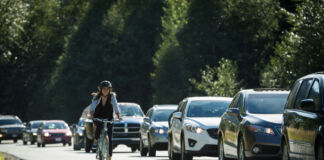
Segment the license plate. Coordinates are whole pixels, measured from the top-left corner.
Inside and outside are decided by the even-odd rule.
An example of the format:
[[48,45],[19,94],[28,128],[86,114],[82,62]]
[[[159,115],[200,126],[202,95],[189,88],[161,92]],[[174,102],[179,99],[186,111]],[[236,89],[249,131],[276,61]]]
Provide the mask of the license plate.
[[16,138],[18,136],[15,134],[13,134],[12,137]]
[[60,138],[56,138],[55,141],[58,141],[56,142],[63,140]]

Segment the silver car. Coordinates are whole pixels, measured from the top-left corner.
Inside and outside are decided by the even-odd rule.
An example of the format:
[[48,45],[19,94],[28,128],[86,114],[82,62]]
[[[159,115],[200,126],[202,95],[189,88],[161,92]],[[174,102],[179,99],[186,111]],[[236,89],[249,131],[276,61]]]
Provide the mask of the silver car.
[[168,119],[172,113],[176,110],[177,106],[178,105],[154,105],[153,107],[148,110],[140,129],[140,152],[141,156],[146,156],[148,152],[150,157],[151,156],[155,156],[156,154],[156,150],[167,150],[168,138],[167,140],[168,123]]

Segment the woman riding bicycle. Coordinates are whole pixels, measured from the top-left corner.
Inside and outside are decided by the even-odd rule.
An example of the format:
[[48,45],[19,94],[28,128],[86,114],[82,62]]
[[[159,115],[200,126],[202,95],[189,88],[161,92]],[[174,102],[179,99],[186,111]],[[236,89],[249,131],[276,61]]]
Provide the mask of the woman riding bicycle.
[[[112,86],[110,82],[105,80],[101,82],[99,86],[98,85],[99,92],[95,93],[92,93],[93,97],[90,109],[90,119],[95,118],[103,119],[107,119],[110,121],[114,120],[113,119],[113,113],[114,111],[117,116],[117,118],[121,121],[123,120],[120,116],[119,108],[117,102],[115,93],[112,92]],[[112,124],[108,123],[107,125],[108,131],[107,131],[109,138],[109,152],[108,150],[109,155],[107,156],[107,160],[111,160],[112,152]],[[95,137],[94,142],[96,144],[100,135],[100,133],[103,128],[103,123],[94,120],[94,124],[96,125]]]

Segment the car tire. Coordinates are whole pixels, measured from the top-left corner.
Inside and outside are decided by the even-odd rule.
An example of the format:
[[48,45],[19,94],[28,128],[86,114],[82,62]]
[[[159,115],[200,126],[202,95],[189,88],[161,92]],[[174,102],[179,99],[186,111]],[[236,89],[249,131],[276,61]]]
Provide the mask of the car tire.
[[143,141],[141,137],[140,138],[140,155],[142,156],[146,156],[148,152],[148,149],[144,147]]
[[66,143],[63,143],[63,146],[66,146]]
[[31,145],[34,145],[35,143],[35,141],[33,141],[32,140]]
[[94,142],[85,135],[85,152],[88,153],[89,153],[92,147],[92,143]]
[[148,152],[150,157],[155,157],[156,155],[156,149],[154,147],[154,145],[153,147],[150,139],[150,137],[148,134]]
[[247,160],[246,155],[245,157],[245,153],[244,140],[242,136],[241,136],[239,140],[239,144],[237,149],[238,153],[238,160]]
[[27,145],[27,141],[24,141],[23,139],[23,145]]
[[174,154],[173,147],[173,143],[172,138],[169,137],[168,140],[168,156],[170,160],[179,160],[180,159],[180,155],[175,153]]
[[186,154],[185,142],[184,137],[182,137],[181,142],[181,160],[192,160],[193,158],[193,156],[191,155]]
[[218,140],[218,154],[219,160],[227,160],[226,156],[225,158],[224,150],[224,146],[222,136],[220,136]]
[[0,143],[1,145],[1,141],[0,139]]
[[13,142],[16,143],[17,143],[18,139],[14,139]]
[[45,143],[42,143],[42,147],[45,147]]
[[324,160],[324,139],[322,139],[318,144],[316,154],[317,158],[316,156],[316,160]]
[[37,147],[40,147],[41,145],[41,144],[37,142]]
[[287,143],[283,140],[281,148],[282,150],[282,160],[289,160],[290,159],[289,156],[289,151]]
[[73,144],[69,143],[67,144],[70,146]]
[[136,152],[137,148],[136,146],[132,146],[131,149],[132,154],[133,153]]

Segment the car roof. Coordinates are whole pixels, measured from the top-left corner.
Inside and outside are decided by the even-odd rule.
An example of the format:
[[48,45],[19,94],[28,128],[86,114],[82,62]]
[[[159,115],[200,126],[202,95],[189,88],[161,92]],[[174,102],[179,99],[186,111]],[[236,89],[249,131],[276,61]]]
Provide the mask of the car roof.
[[141,106],[139,104],[130,102],[118,102],[118,105],[131,106]]
[[324,71],[320,72],[318,72],[310,74],[307,75],[300,78],[300,79],[315,78],[319,78],[324,79]]
[[0,119],[19,119],[18,116],[12,115],[0,115]]
[[175,109],[179,106],[175,104],[157,104],[152,107],[152,108],[160,110],[166,109],[164,110],[169,109],[167,110],[171,109]]
[[29,121],[29,123],[41,123],[45,121],[46,120],[31,120],[33,121]]
[[280,88],[257,88],[253,89],[249,89],[241,90],[240,92],[247,94],[289,94],[289,90]]
[[233,99],[230,97],[221,97],[207,96],[202,96],[200,97],[188,97],[184,100],[192,101],[203,100],[221,100],[230,101]]
[[47,120],[42,122],[46,123],[59,122],[67,123],[65,121],[61,120]]

